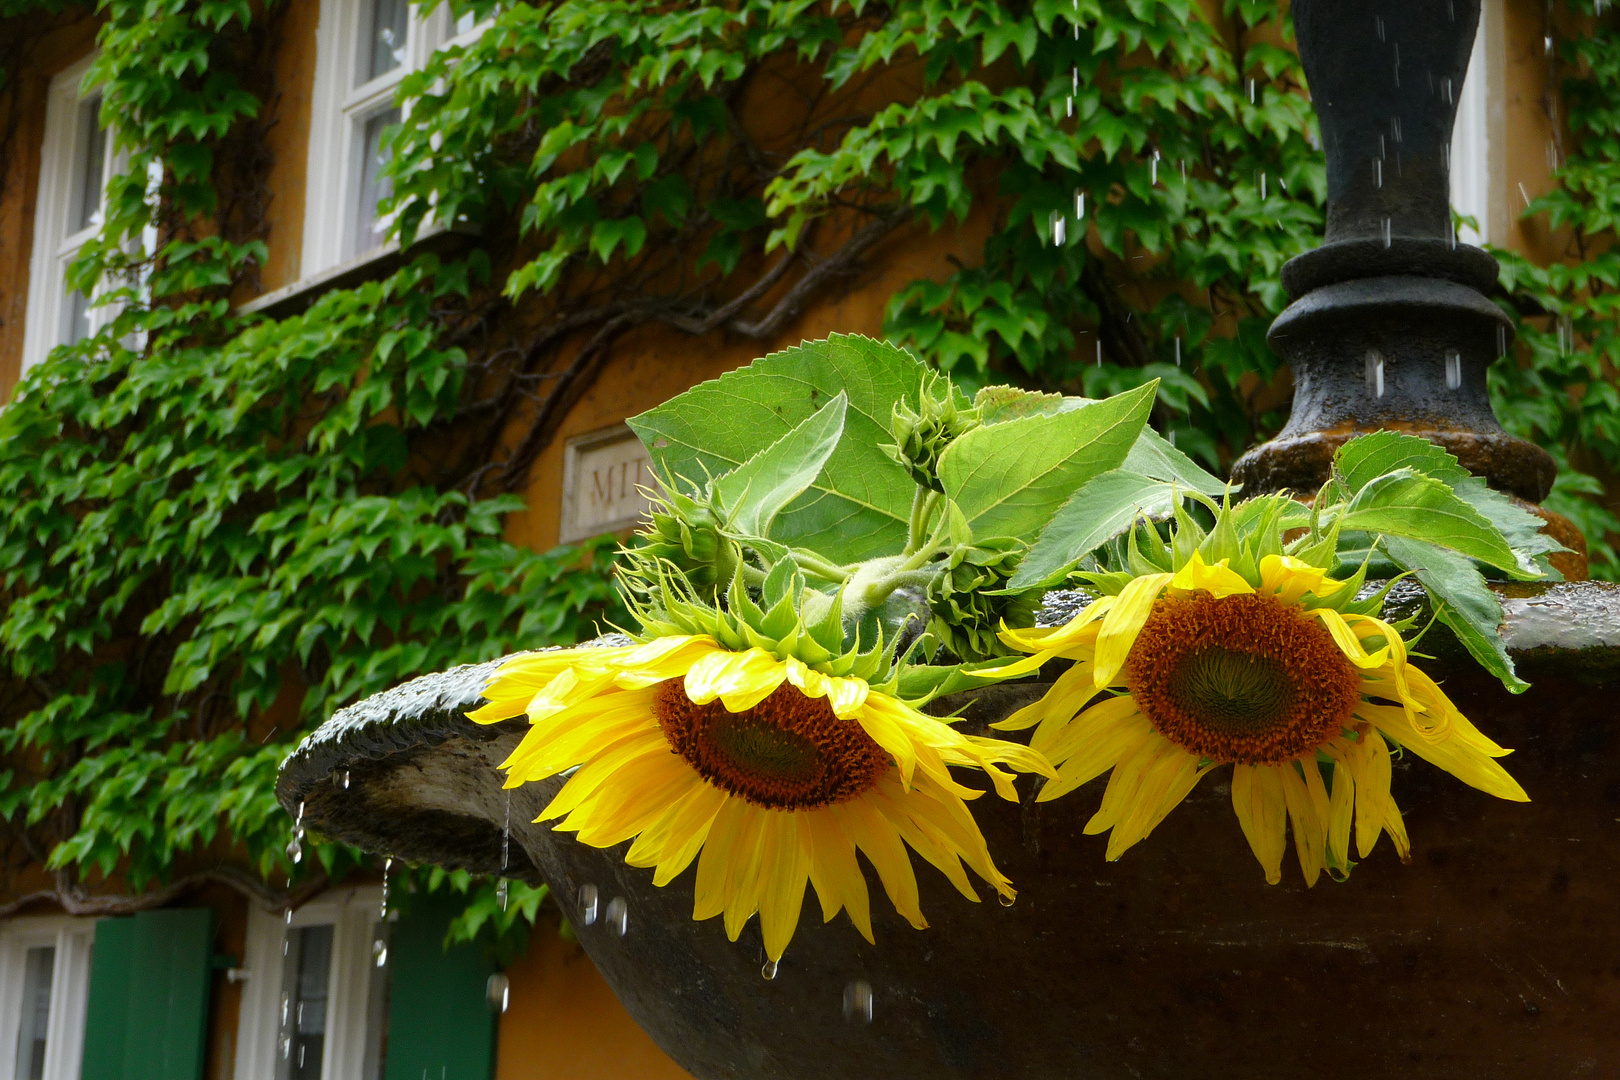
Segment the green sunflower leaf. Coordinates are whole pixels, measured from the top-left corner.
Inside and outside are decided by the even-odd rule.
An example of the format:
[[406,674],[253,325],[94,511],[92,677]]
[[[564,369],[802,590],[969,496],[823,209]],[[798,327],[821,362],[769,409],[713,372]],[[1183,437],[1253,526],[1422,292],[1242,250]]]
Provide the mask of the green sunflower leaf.
[[1011,590],[1058,584],[1073,566],[1105,542],[1129,528],[1139,515],[1157,516],[1171,512],[1175,485],[1122,468],[1099,476],[1086,483],[1061,506],[1006,585]]
[[749,536],[767,536],[779,512],[812,485],[837,447],[844,432],[848,401],[847,394],[840,391],[832,401],[739,467],[715,480],[714,489],[727,513],[727,527]]
[[1393,431],[1379,431],[1351,439],[1343,444],[1335,454],[1334,465],[1339,477],[1353,497],[1375,479],[1401,469],[1409,469],[1451,484],[1468,478],[1469,474],[1448,451],[1427,439]]
[[887,456],[880,446],[895,441],[888,425],[895,402],[916,396],[926,375],[926,367],[905,350],[887,343],[853,335],[835,335],[779,352],[699,386],[627,422],[647,447],[659,471],[698,487],[708,477],[733,470],[801,424],[842,390],[849,398],[844,435],[816,481],[777,515],[771,538],[789,545],[803,546],[836,563],[851,563],[900,551],[905,545],[915,484],[905,469]]
[[1437,603],[1440,620],[1449,628],[1472,657],[1500,680],[1513,693],[1522,693],[1530,685],[1518,677],[1500,634],[1504,616],[1499,600],[1475,565],[1465,556],[1428,542],[1385,534],[1384,545],[1392,561],[1403,569],[1411,572]]
[[1156,396],[1157,380],[1125,393],[1054,415],[1034,415],[978,428],[956,439],[940,457],[939,476],[946,494],[958,504],[976,536],[1032,536],[1043,530],[1065,500],[1089,480],[1120,465],[1140,435]]
[[1540,577],[1539,572],[1526,574],[1521,568],[1519,559],[1495,524],[1464,500],[1445,482],[1404,467],[1365,483],[1348,505],[1338,521],[1344,531],[1361,531],[1434,543],[1487,564],[1515,577]]

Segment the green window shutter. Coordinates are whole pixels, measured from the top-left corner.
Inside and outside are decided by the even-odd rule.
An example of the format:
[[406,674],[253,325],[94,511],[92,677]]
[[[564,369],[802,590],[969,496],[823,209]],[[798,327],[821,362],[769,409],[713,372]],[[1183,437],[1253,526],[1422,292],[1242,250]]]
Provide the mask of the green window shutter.
[[144,912],[132,917],[101,920],[97,925],[90,983],[82,1080],[201,1080],[207,1035],[215,913],[210,907]]
[[134,918],[107,918],[96,923],[87,1006],[81,1080],[122,1080],[123,1057],[134,955]]
[[486,983],[495,969],[476,946],[463,944],[445,950],[442,945],[451,919],[465,906],[465,897],[441,894],[413,897],[410,909],[392,928],[389,947],[390,981],[385,1080],[483,1080],[493,1077],[496,1019],[486,1002]]

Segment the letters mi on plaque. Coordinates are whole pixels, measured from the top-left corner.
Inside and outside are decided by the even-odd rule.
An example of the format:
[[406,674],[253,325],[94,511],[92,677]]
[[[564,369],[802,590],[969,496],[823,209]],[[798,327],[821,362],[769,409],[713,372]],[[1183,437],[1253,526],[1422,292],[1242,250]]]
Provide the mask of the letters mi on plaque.
[[605,533],[631,528],[644,520],[650,503],[641,490],[654,487],[654,477],[646,450],[629,428],[622,424],[570,439],[565,445],[563,490],[559,542],[569,543]]

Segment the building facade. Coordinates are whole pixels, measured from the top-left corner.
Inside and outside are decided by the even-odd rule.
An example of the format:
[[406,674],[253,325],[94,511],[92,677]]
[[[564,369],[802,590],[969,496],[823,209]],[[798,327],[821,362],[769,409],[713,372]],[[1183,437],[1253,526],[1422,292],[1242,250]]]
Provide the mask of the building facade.
[[[246,892],[213,883],[133,914],[69,914],[48,897],[52,876],[40,865],[28,888],[0,900],[0,1046],[0,1080],[111,1080],[115,1077],[228,1080],[538,1080],[670,1080],[685,1075],[631,1022],[576,947],[543,917],[527,954],[501,971],[473,946],[441,947],[454,906],[436,897],[406,898],[385,915],[377,875],[356,875],[303,900],[290,914],[268,909]],[[304,308],[324,291],[379,277],[399,265],[400,253],[376,207],[386,190],[383,132],[401,117],[395,92],[436,50],[476,39],[485,26],[477,18],[392,0],[286,0],[276,58],[277,118],[265,137],[270,154],[267,252],[256,287],[232,297],[238,311],[275,314]],[[623,419],[771,350],[836,331],[881,335],[889,299],[916,279],[943,279],[956,261],[973,260],[992,224],[985,213],[935,229],[912,225],[876,246],[840,288],[816,294],[770,341],[649,329],[621,342],[563,416],[555,438],[535,457],[522,493],[527,509],[506,522],[510,539],[537,550],[631,528],[646,508],[647,461]],[[104,185],[125,168],[100,118],[100,92],[83,82],[97,49],[98,17],[71,11],[30,46],[9,80],[11,137],[0,194],[0,402],[53,350],[96,331],[108,312],[64,280],[64,270],[102,222]],[[1454,204],[1476,223],[1462,235],[1551,261],[1555,238],[1519,211],[1550,187],[1560,121],[1550,113],[1543,5],[1531,0],[1486,0],[1480,37],[1462,99],[1452,159]],[[766,118],[793,111],[793,91],[762,89],[751,107]],[[478,244],[451,228],[429,229],[418,245]]]

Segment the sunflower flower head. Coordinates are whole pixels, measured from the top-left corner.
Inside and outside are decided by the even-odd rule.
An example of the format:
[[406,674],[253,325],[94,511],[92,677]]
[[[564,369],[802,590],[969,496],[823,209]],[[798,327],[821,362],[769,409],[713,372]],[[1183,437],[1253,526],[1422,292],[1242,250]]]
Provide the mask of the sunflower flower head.
[[483,692],[487,703],[470,717],[486,724],[526,714],[532,726],[504,764],[509,788],[574,771],[539,817],[595,847],[631,842],[626,862],[653,870],[654,885],[666,885],[696,861],[694,919],[722,916],[732,941],[757,912],[771,971],[797,927],[807,885],[814,886],[825,921],[844,911],[867,940],[873,939],[867,884],[855,853],[865,853],[897,911],[915,926],[925,926],[908,847],[939,869],[968,899],[978,900],[968,869],[1009,902],[1013,886],[995,866],[967,804],[983,792],[959,783],[952,769],[980,770],[1002,798],[1015,799],[1014,772],[1056,774],[1042,756],[1015,742],[965,735],[896,694],[898,666],[880,639],[866,650],[845,645],[839,597],[810,590],[785,559],[757,590],[735,577],[720,606],[707,604],[677,568],[641,563],[635,572],[659,585],[631,599],[641,630],[630,645],[563,649],[519,655],[503,665]]
[[1377,617],[1387,590],[1361,598],[1367,565],[1341,580],[1330,575],[1338,559],[1336,539],[1287,549],[1283,540],[1304,510],[1283,495],[1219,507],[1208,532],[1179,507],[1168,533],[1142,522],[1117,553],[1123,569],[1083,573],[1097,597],[1064,627],[1007,629],[1002,640],[1027,657],[993,672],[1003,677],[1033,671],[1054,657],[1074,662],[1042,699],[995,726],[1005,729],[1036,728],[1030,744],[1057,765],[1058,780],[1046,783],[1038,799],[1056,799],[1111,770],[1100,808],[1085,827],[1088,833],[1109,832],[1109,861],[1145,838],[1210,771],[1230,765],[1233,806],[1245,837],[1271,884],[1279,881],[1289,828],[1307,885],[1325,869],[1341,878],[1351,869],[1351,833],[1362,859],[1387,832],[1403,862],[1409,859],[1409,837],[1390,791],[1392,750],[1408,750],[1480,790],[1511,801],[1529,798],[1496,760],[1508,753],[1470,724],[1436,683],[1410,662],[1402,629]]

